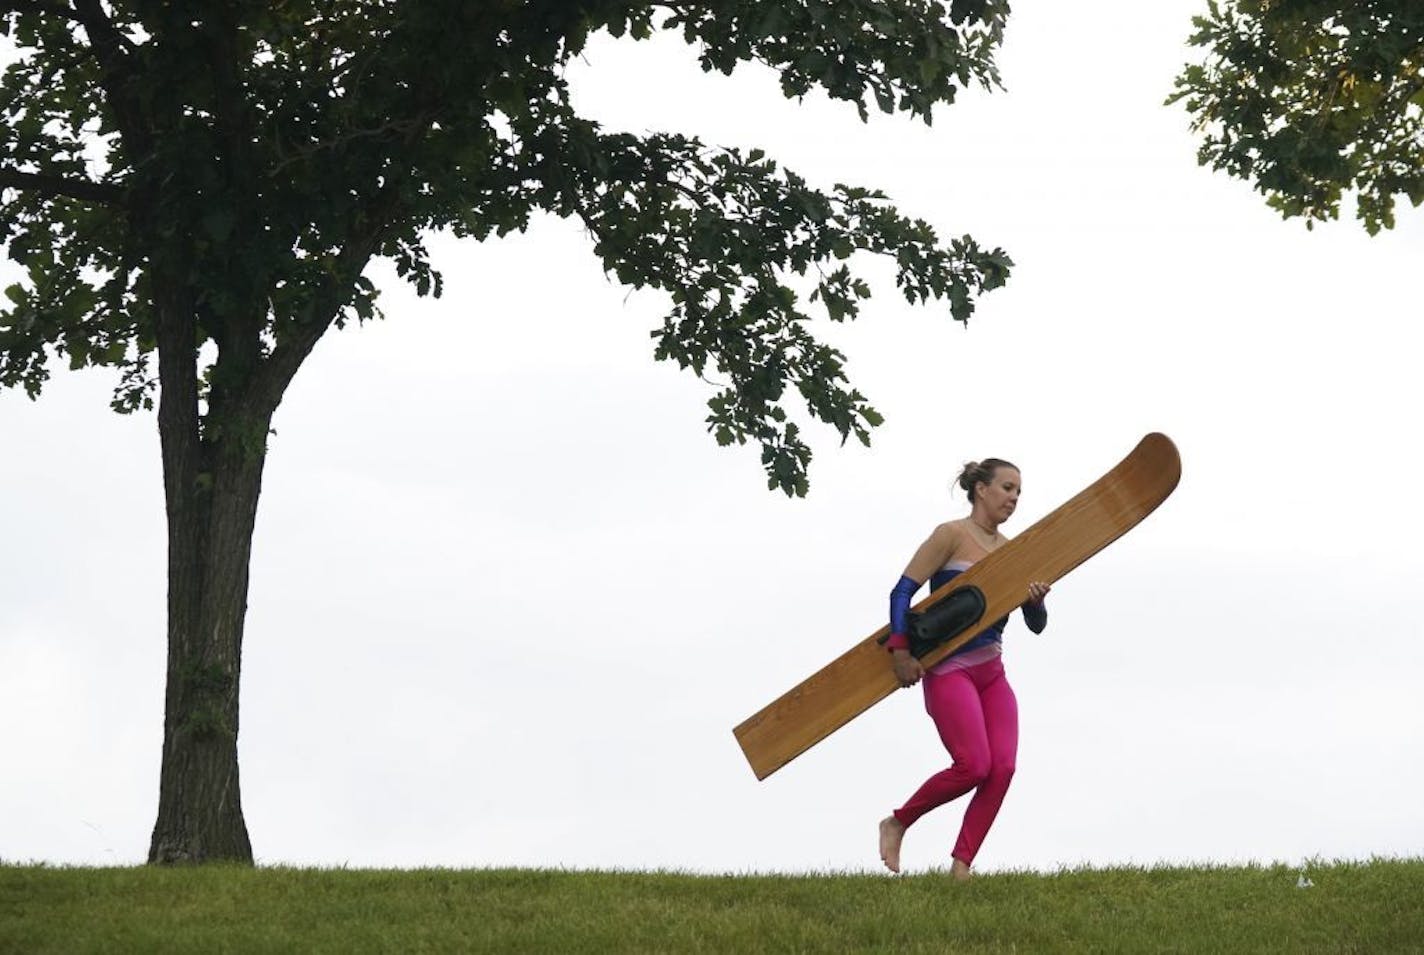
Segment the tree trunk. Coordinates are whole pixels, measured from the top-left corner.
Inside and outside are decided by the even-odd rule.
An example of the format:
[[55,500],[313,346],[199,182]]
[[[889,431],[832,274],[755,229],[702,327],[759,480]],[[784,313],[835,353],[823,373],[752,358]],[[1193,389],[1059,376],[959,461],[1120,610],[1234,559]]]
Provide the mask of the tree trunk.
[[168,660],[159,808],[148,857],[151,863],[200,862],[222,860],[252,863],[253,854],[241,807],[237,747],[241,646],[245,619],[251,545],[262,466],[261,459],[235,467],[217,466],[211,474],[211,488],[199,487],[188,507],[177,513],[169,506]]
[[155,864],[231,861],[251,864],[254,858],[241,807],[237,747],[240,667],[252,541],[271,413],[224,400],[219,388],[210,393],[208,412],[200,426],[192,322],[178,319],[159,332],[161,390],[159,412],[168,531],[168,658],[159,806],[148,859]]

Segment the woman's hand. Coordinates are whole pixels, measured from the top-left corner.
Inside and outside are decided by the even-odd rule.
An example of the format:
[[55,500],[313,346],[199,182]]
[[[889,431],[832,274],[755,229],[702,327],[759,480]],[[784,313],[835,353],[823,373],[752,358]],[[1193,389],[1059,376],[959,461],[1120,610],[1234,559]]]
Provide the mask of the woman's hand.
[[895,676],[902,687],[911,687],[920,680],[923,674],[923,670],[919,660],[905,650],[896,649],[892,651],[892,662]]
[[1036,634],[1042,633],[1046,627],[1048,614],[1044,601],[1051,588],[1048,583],[1040,581],[1031,581],[1028,587],[1029,598],[1022,606],[1022,612],[1025,623],[1032,632]]

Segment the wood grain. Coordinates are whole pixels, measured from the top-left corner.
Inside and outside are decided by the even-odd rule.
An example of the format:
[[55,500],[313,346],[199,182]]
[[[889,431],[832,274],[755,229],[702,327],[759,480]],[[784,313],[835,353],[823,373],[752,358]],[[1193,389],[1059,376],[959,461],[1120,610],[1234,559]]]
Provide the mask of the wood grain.
[[[1030,581],[1055,582],[1139,523],[1173,492],[1180,478],[1180,460],[1176,447],[1164,434],[1149,433],[1126,458],[1104,476],[1000,548],[914,606],[922,612],[963,586],[979,586],[988,604],[982,619],[989,623],[1009,614],[1024,602]],[[762,780],[897,689],[887,653],[878,641],[888,633],[888,624],[737,726],[733,731],[757,778]],[[926,667],[934,665],[985,628],[979,625],[920,658]]]

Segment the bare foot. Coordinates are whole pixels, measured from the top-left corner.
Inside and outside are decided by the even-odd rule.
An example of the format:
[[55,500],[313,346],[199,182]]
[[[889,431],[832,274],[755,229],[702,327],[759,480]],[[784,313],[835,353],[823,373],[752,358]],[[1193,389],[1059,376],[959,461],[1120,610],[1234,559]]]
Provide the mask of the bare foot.
[[879,824],[879,838],[880,856],[883,862],[891,872],[899,873],[899,858],[901,845],[905,831],[905,826],[892,815],[882,820]]
[[967,882],[971,880],[972,876],[970,865],[954,857],[950,871],[951,877],[955,880],[961,882]]

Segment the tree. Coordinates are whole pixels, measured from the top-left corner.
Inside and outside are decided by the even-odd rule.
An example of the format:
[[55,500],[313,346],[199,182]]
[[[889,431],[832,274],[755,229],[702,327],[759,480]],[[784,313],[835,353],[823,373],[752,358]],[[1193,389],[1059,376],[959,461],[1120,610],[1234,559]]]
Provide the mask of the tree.
[[1343,193],[1355,190],[1357,216],[1371,234],[1394,225],[1395,200],[1403,194],[1416,208],[1424,199],[1424,5],[1414,0],[1225,0],[1211,0],[1208,15],[1195,18],[1191,44],[1207,51],[1205,62],[1185,67],[1168,102],[1183,100],[1204,140],[1199,151],[1199,163],[1250,181],[1284,217],[1304,217],[1307,225],[1337,217]]
[[158,410],[168,532],[168,660],[159,808],[148,858],[154,863],[253,858],[240,803],[237,755],[238,685],[252,536],[272,416],[301,364],[327,329],[377,317],[377,291],[363,271],[383,257],[423,295],[442,291],[422,240],[435,229],[482,241],[522,229],[540,212],[581,219],[606,270],[628,285],[667,291],[673,306],[655,337],[655,356],[728,382],[710,398],[707,425],[720,445],[758,443],[770,487],[805,495],[810,454],[785,399],[794,391],[808,414],[865,443],[880,417],[844,376],[843,355],[812,337],[807,302],[835,322],[854,318],[871,291],[846,260],[859,251],[893,260],[899,288],[909,301],[947,300],[952,318],[967,322],[978,294],[1003,284],[1012,263],[1001,250],[984,251],[968,236],[942,243],[928,224],[902,216],[879,191],[840,185],[823,192],[756,150],[710,146],[688,136],[610,134],[573,111],[561,69],[597,30],[641,40],[659,29],[680,32],[709,72],[757,60],[777,70],[786,96],[800,97],[816,86],[868,116],[868,104],[924,119],[968,84],[999,85],[993,59],[1008,14],[1005,0],[854,0],[671,2],[620,0],[220,0],[198,5],[159,0],[0,0],[5,32],[19,52],[0,83],[6,130],[0,145],[0,223],[10,256],[25,272],[0,315],[0,383],[38,395],[54,360],[117,369],[116,411]]

